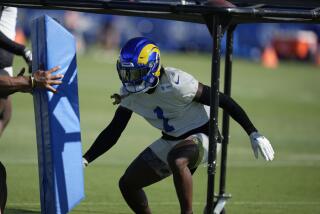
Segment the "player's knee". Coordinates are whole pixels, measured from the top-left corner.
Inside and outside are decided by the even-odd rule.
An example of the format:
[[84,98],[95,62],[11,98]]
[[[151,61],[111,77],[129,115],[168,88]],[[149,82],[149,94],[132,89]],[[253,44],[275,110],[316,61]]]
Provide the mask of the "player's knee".
[[120,179],[118,183],[120,189],[123,194],[132,190],[138,189],[137,188],[130,180],[126,174],[124,174]]
[[128,191],[129,186],[127,182],[126,181],[125,175],[123,175],[120,179],[118,184],[121,191],[123,194],[127,189]]
[[1,179],[6,180],[6,170],[4,166],[1,162],[0,160],[0,165]]
[[184,169],[188,164],[188,160],[186,158],[182,157],[178,157],[175,153],[176,152],[169,152],[168,157],[167,155],[167,160],[170,167],[173,173],[174,172],[179,171]]
[[167,159],[169,165],[173,173],[176,171],[180,171],[185,169],[185,167],[192,168],[194,167],[197,161],[197,159],[199,155],[199,150],[197,146],[198,145],[191,143],[193,144],[183,145],[185,146],[180,146],[171,150],[168,154]]
[[3,124],[8,124],[11,118],[12,113],[12,109],[11,100],[8,98],[0,98],[0,120],[1,120]]

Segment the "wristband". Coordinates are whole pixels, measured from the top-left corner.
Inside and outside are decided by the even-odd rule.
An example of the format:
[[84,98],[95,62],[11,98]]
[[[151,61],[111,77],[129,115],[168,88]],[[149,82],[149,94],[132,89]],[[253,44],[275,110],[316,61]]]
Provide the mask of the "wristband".
[[35,81],[33,76],[30,76],[31,86],[32,89],[36,88],[35,87]]

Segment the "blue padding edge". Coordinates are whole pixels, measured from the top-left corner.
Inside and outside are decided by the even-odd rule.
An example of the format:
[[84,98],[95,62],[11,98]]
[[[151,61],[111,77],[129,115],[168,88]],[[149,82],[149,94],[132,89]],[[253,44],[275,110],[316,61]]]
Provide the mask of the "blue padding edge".
[[43,16],[36,19],[32,22],[32,28],[33,72],[39,69],[44,70],[48,70],[58,65],[62,68],[55,73],[60,73],[64,75],[63,81],[62,85],[56,86],[58,93],[54,94],[51,92],[39,89],[34,91],[34,102],[36,125],[38,156],[41,209],[41,213],[50,214],[67,213],[84,198],[84,183],[82,161],[82,152],[79,109],[77,71],[75,40],[73,36],[57,22],[48,16]]

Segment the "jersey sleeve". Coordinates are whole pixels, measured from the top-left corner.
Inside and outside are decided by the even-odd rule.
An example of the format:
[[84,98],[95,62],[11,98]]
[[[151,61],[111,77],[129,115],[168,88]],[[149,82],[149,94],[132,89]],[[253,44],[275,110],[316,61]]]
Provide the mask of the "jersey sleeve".
[[191,75],[187,73],[180,70],[169,68],[168,71],[168,76],[174,90],[174,94],[176,95],[176,99],[177,99],[184,103],[191,103],[194,98],[198,89],[198,80],[196,79]]
[[122,85],[119,92],[119,93],[122,98],[120,104],[120,106],[130,109],[131,109],[131,105],[132,101],[131,100],[131,96],[129,96],[129,92],[127,92],[125,88]]

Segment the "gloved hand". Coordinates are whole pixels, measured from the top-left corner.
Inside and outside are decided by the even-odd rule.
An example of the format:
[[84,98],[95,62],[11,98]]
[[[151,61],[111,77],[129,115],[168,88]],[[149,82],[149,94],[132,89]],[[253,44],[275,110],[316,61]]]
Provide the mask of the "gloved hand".
[[29,68],[29,73],[33,72],[32,71],[32,54],[31,50],[30,50],[26,48],[24,50],[23,57],[27,64],[28,64]]
[[89,163],[88,162],[85,158],[82,158],[82,160],[83,168],[87,167]]
[[264,137],[264,136],[257,132],[253,132],[250,134],[250,138],[251,144],[255,157],[258,158],[258,153],[260,152],[263,157],[266,161],[272,161],[274,158],[274,151],[268,139]]

